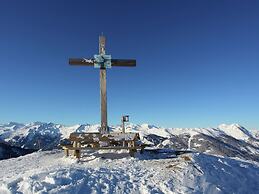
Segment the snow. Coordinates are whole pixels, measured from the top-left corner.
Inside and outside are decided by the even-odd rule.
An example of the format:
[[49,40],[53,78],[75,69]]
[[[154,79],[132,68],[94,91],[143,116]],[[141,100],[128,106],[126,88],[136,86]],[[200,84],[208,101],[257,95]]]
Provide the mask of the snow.
[[204,174],[196,179],[196,184],[198,185],[202,183],[205,186],[200,190],[204,193],[211,193],[215,192],[215,186],[220,189],[221,193],[257,193],[259,187],[258,182],[259,184],[259,170],[258,166],[247,163],[245,163],[238,161],[224,158],[218,159],[218,157],[212,156],[208,157],[204,154],[200,154],[194,158],[202,170]]
[[68,127],[62,126],[61,125],[60,130],[63,138],[68,138],[70,134],[71,133],[76,131],[76,129],[80,128],[81,125],[76,125],[72,126],[66,126]]
[[252,137],[251,133],[244,128],[237,124],[225,125],[227,124],[221,124],[218,128],[221,130],[226,134],[240,140],[247,140],[251,137]]
[[163,137],[170,137],[171,134],[167,131],[167,129],[159,127],[153,125],[145,124],[141,124],[143,125],[138,125],[133,128],[135,128],[135,132],[139,132],[141,136],[146,136],[144,135],[152,134],[157,135]]
[[[92,160],[90,156],[89,158],[92,161],[78,163],[73,159],[63,157],[63,153],[58,151],[54,151],[50,152],[40,152],[22,157],[17,161],[12,159],[7,162],[1,161],[1,166],[7,167],[2,169],[0,180],[2,183],[0,193],[8,190],[13,193],[17,192],[28,193],[32,192],[37,193],[45,192],[52,193],[60,193],[64,192],[71,193],[116,193],[120,192],[131,193],[150,193],[150,191],[168,191],[167,185],[165,186],[159,181],[169,179],[172,174],[161,174],[159,173],[162,169],[159,161],[141,161],[127,157],[118,159],[116,160],[96,158]],[[157,179],[158,175],[161,179]],[[146,173],[148,168],[149,173]]]
[[255,129],[251,130],[251,132],[253,136],[255,139],[259,139],[259,130]]
[[171,193],[195,193],[199,192],[206,193],[256,193],[256,190],[259,186],[259,169],[257,165],[231,159],[221,158],[196,153],[186,154],[177,157],[165,159],[156,159],[147,154],[139,155],[135,158],[130,158],[126,152],[115,152],[111,153],[103,152],[88,152],[88,155],[78,162],[73,158],[66,158],[62,151],[56,150],[51,151],[41,151],[28,155],[13,159],[4,160],[0,161],[0,194],[11,193],[87,193]]
[[[258,163],[252,160],[250,161],[239,158],[227,158],[192,152],[193,153],[186,153],[177,157],[173,154],[165,153],[149,153],[148,151],[143,155],[138,154],[136,158],[131,158],[127,152],[105,151],[94,152],[88,151],[78,163],[73,157],[66,158],[61,150],[53,150],[51,151],[40,151],[24,156],[0,161],[0,193],[87,193],[182,193],[256,193],[259,187],[259,172]],[[255,135],[239,125],[235,124],[229,125],[223,124],[216,128],[166,128],[145,124],[140,125],[128,124],[126,127],[126,132],[139,132],[142,142],[152,144],[149,140],[143,138],[150,135],[155,135],[162,138],[160,145],[168,148],[173,143],[170,137],[177,136],[185,138],[188,145],[188,150],[194,150],[194,148],[202,146],[203,138],[199,138],[199,143],[194,141],[196,135],[202,134],[216,138],[221,138],[221,135],[227,135],[239,140],[249,142]],[[0,125],[0,139],[7,141],[9,140],[16,141],[18,137],[30,141],[40,137],[54,138],[50,141],[68,138],[70,133],[75,132],[98,132],[100,125],[90,125],[90,124],[67,126],[51,123],[34,122],[27,124],[11,123]],[[253,146],[246,146],[239,148],[246,152],[257,156],[258,152],[258,144],[253,140]],[[115,126],[110,129],[114,132],[121,132],[121,126]],[[205,153],[213,153],[210,146],[205,151]],[[155,150],[155,147],[148,150]]]
[[[186,134],[190,136],[189,143],[189,148],[193,136],[199,134],[203,134],[208,135],[213,137],[217,137],[223,134],[225,134],[237,139],[247,141],[249,138],[257,136],[258,132],[257,134],[254,130],[251,134],[249,131],[237,124],[226,125],[226,124],[219,125],[219,128],[165,128],[147,124],[136,125],[132,124],[128,124],[126,127],[126,132],[138,132],[141,137],[151,134],[166,138],[169,138],[173,135],[177,135]],[[26,124],[21,124],[12,122],[5,125],[0,125],[0,138],[6,141],[10,141],[16,137],[26,137],[28,136],[32,138],[37,135],[47,135],[52,137],[56,137],[61,136],[61,138],[68,138],[70,133],[75,132],[98,132],[100,125],[92,125],[88,124],[84,125],[78,125],[68,126],[51,123],[45,123],[37,122]],[[121,126],[117,126],[111,127],[111,131],[117,132],[121,131]]]

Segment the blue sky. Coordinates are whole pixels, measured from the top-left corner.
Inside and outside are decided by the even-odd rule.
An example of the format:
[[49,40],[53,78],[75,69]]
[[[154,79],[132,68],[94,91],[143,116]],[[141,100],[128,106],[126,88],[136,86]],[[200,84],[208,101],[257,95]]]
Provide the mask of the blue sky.
[[222,0],[198,1],[188,0],[180,1],[168,0],[154,1],[156,0],[106,1],[93,0],[89,1],[34,1],[2,0],[0,8],[0,118],[0,123],[12,121],[25,122],[38,121],[53,122],[66,124],[85,123],[99,123],[99,71],[91,67],[72,67],[68,65],[68,57],[90,57],[98,52],[98,36],[103,32],[107,39],[107,52],[115,58],[135,58],[137,62],[137,68],[113,68],[108,71],[108,115],[109,123],[117,125],[120,121],[120,116],[125,113],[130,115],[130,120],[135,123],[149,123],[167,127],[203,127],[216,126],[222,123],[239,123],[249,128],[259,128],[259,2],[255,0],[244,1],[234,0]]

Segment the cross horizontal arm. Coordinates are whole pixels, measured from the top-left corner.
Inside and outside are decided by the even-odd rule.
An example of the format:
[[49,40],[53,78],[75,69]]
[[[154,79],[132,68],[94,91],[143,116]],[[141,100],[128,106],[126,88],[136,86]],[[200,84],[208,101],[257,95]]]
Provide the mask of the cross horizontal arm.
[[88,66],[92,66],[94,65],[94,61],[91,59],[77,58],[69,58],[69,64],[71,65],[75,65]]
[[120,66],[124,67],[122,66],[127,67],[135,67],[136,65],[136,60],[132,59],[112,59],[111,62],[112,62],[112,66]]

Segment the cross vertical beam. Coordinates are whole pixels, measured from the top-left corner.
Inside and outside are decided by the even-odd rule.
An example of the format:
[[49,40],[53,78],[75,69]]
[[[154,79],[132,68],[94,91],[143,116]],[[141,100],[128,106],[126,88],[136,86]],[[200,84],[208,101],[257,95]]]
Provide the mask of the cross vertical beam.
[[[106,68],[100,68],[100,97],[101,105],[100,109],[101,113],[101,124],[100,133],[104,134],[109,132],[108,129],[107,111],[107,93],[106,76]],[[105,55],[105,37],[103,36],[99,36],[99,54],[101,55]]]
[[96,68],[100,68],[100,99],[101,105],[100,109],[101,117],[101,124],[100,131],[98,131],[102,134],[107,133],[109,133],[108,121],[107,116],[107,100],[106,73],[106,68],[117,67],[135,67],[136,65],[136,60],[134,59],[115,59],[111,58],[111,55],[106,55],[105,50],[105,38],[102,34],[102,36],[99,36],[99,54],[94,56],[93,58],[69,58],[69,64],[75,66],[93,66]]

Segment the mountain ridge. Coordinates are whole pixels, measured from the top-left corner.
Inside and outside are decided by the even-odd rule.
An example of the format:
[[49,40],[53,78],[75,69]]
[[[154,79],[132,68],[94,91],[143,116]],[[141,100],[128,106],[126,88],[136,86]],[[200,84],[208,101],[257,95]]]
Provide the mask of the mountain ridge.
[[[239,125],[222,125],[218,128],[164,128],[146,124],[137,125],[133,124],[126,125],[126,131],[139,132],[142,142],[147,144],[158,153],[149,153],[147,148],[142,154],[137,153],[135,158],[131,158],[127,152],[123,151],[84,151],[79,162],[73,157],[65,157],[63,151],[55,149],[61,140],[69,136],[70,132],[97,132],[100,126],[87,124],[68,126],[51,123],[34,122],[27,124],[10,123],[5,125],[0,125],[0,141],[6,141],[10,144],[25,148],[39,148],[40,150],[31,154],[5,160],[0,160],[0,193],[73,193],[90,193],[95,190],[99,193],[257,193],[259,182],[259,140],[254,137],[251,132]],[[111,131],[121,131],[121,126],[112,126]],[[183,150],[181,155],[171,155],[175,150]],[[157,150],[169,151],[161,153]]]
[[[231,125],[222,124],[214,128],[165,128],[147,124],[136,124],[130,123],[126,125],[126,132],[138,132],[142,142],[148,145],[157,147],[158,148],[170,148],[178,150],[190,150],[207,153],[212,155],[216,155],[230,157],[238,157],[241,159],[253,160],[259,162],[259,141],[258,136],[254,133],[237,124],[229,124]],[[0,125],[0,140],[7,142],[12,145],[27,149],[37,149],[50,150],[58,147],[61,140],[68,138],[70,133],[75,132],[98,132],[100,125],[98,124],[93,125],[89,124],[80,124],[69,126],[54,123],[34,122],[24,124],[13,122]],[[111,126],[109,130],[116,132],[121,132],[121,125]]]

